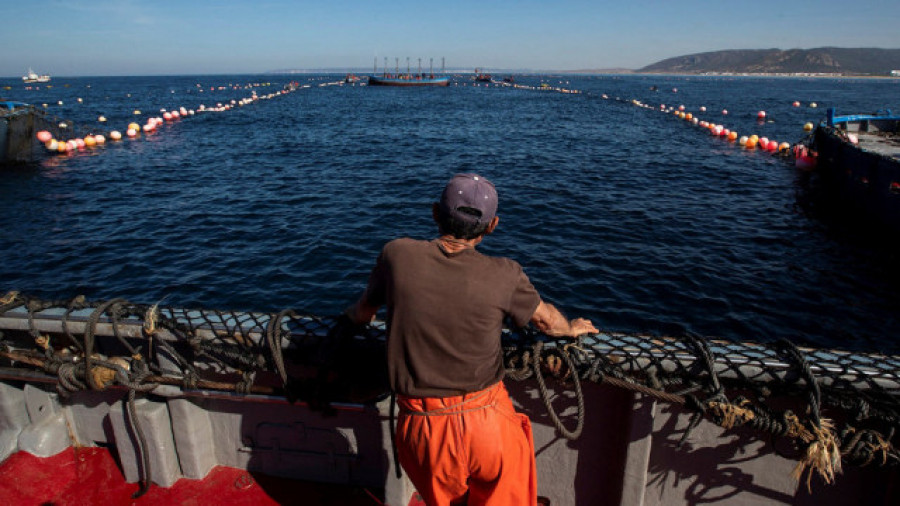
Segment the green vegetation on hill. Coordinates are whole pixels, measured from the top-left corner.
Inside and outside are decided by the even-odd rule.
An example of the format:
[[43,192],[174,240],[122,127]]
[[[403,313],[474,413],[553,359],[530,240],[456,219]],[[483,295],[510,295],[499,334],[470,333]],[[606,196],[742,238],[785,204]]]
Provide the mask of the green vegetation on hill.
[[824,47],[812,49],[795,49],[727,50],[693,54],[666,59],[638,70],[645,73],[698,73],[775,74],[827,74],[881,76],[890,75],[892,70],[900,70],[900,49],[858,48],[842,48]]

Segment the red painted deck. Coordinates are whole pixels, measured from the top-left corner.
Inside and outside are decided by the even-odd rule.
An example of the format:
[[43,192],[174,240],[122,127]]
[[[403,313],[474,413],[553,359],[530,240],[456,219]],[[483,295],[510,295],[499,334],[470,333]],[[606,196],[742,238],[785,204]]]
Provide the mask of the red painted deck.
[[[139,485],[126,483],[117,463],[107,450],[102,448],[70,448],[57,455],[47,458],[40,458],[24,452],[15,453],[0,465],[0,501],[6,506],[55,505],[99,505],[108,506],[132,504],[139,505],[272,505],[287,504],[359,506],[383,505],[383,491],[354,487],[289,480],[251,473],[239,469],[217,466],[202,480],[179,479],[171,488],[161,488],[153,484],[147,493],[135,501],[130,496],[139,489]],[[413,499],[409,506],[421,503]]]

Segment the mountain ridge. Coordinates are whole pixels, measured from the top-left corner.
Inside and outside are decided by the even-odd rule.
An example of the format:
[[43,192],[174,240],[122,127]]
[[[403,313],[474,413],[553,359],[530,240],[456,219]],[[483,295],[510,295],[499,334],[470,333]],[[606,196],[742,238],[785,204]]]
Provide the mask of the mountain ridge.
[[818,74],[841,75],[884,76],[891,75],[891,71],[900,70],[900,49],[819,47],[811,49],[756,49],[724,50],[691,54],[665,59],[636,70],[639,73],[673,73],[696,74],[716,73],[739,74]]

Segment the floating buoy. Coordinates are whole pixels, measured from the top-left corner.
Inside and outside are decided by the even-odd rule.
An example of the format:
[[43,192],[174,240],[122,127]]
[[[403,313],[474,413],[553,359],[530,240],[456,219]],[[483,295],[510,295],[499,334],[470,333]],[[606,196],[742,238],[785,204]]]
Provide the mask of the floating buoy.
[[685,110],[685,106],[683,105],[679,105],[678,109],[679,111],[683,111]]
[[694,119],[692,113],[686,113],[685,115],[685,119],[690,120]]
[[180,113],[177,111],[172,111],[171,116],[172,114],[173,119],[179,119],[180,117]]
[[783,142],[778,145],[778,152],[786,152],[790,150],[790,144],[786,142]]
[[770,140],[767,144],[766,149],[769,151],[776,151],[778,147],[778,142],[774,140]]
[[132,138],[136,137],[137,133],[137,130],[133,128],[129,128],[126,132],[127,137]]
[[58,151],[58,141],[52,138],[44,143],[47,150],[52,151]]
[[137,125],[139,124],[133,122],[128,125],[128,130],[132,130],[139,131],[140,129],[140,125]]
[[110,139],[114,141],[118,141],[122,139],[122,134],[118,131],[114,130],[110,132]]
[[704,106],[702,106],[698,109],[702,112],[706,112],[706,107]]
[[134,110],[133,113],[135,115],[141,115],[141,111],[139,110]]
[[794,107],[798,107],[800,106],[800,102],[798,101],[794,101],[792,105]]
[[725,109],[723,109],[722,112],[723,115],[727,115],[728,113],[729,112]]
[[95,136],[90,135],[85,137],[83,141],[85,146],[85,147],[92,148],[96,146],[96,141],[94,137]]
[[81,138],[76,138],[75,140],[74,138],[75,145],[77,149],[82,150],[85,148],[85,141]]
[[766,116],[766,112],[761,110],[757,112],[757,118],[762,119],[764,119]]
[[63,101],[59,100],[57,104],[59,105],[63,105]]
[[67,142],[64,142],[60,141],[57,145],[57,151],[60,153],[64,153],[68,151],[69,151],[69,146]]
[[99,134],[97,135],[95,135],[95,140],[97,144],[98,145],[102,145],[105,143],[106,139],[103,135]]
[[745,147],[749,139],[747,136],[741,136],[739,140],[738,139],[738,144]]
[[738,134],[736,132],[732,131],[730,131],[727,136],[727,139],[730,141],[734,141],[738,138]]
[[163,114],[163,118],[167,121],[171,121],[173,118],[172,114],[170,112],[166,112]]
[[46,143],[52,139],[52,135],[49,131],[43,130],[36,133],[36,137],[40,142],[45,143]]
[[152,132],[156,127],[155,128],[155,123],[146,123],[142,128],[144,132]]
[[58,126],[60,129],[64,129],[67,128],[67,124],[64,122],[60,122],[58,125]]
[[852,133],[847,133],[847,138],[850,143],[855,145],[858,144],[858,137],[857,135]]
[[817,104],[814,102],[810,104],[810,107],[813,108],[817,108]]
[[751,135],[747,140],[745,144],[745,147],[752,149],[756,147],[758,142],[759,142],[759,138],[755,135]]
[[83,103],[83,99],[79,97],[78,99],[77,97],[77,102],[79,103]]
[[72,152],[70,151],[74,151],[78,149],[78,145],[75,140],[70,140],[66,142],[66,150]]
[[811,122],[807,122],[803,127],[804,131],[810,132],[809,131],[813,130],[814,126]]

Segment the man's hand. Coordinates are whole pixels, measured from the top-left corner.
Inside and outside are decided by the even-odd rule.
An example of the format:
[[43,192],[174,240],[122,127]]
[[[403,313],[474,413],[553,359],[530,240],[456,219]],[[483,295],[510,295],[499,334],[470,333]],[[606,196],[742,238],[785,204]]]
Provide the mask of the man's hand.
[[577,318],[570,321],[566,319],[564,315],[552,305],[541,301],[531,319],[532,323],[542,332],[553,337],[576,337],[585,334],[599,332],[589,320],[582,318]]

